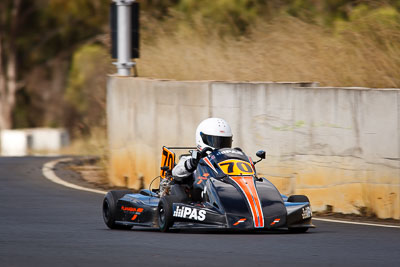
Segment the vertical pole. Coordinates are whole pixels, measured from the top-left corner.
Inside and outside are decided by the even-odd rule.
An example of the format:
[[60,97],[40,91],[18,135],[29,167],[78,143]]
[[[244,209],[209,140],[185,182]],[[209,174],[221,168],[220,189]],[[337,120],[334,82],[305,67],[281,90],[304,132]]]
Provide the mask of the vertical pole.
[[114,0],[117,5],[117,56],[118,62],[114,63],[117,67],[119,75],[124,76],[130,76],[132,67],[135,63],[131,61],[131,28],[131,6],[134,0]]

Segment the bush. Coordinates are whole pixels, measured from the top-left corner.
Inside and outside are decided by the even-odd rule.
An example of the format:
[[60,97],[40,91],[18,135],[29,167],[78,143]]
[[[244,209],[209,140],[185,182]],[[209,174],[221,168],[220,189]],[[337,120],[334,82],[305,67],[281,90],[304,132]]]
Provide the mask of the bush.
[[106,123],[105,120],[106,86],[107,74],[111,72],[113,68],[109,53],[103,46],[92,44],[81,46],[74,54],[68,80],[68,85],[64,96],[66,101],[69,105],[69,112],[66,117],[66,125],[75,132],[76,131],[85,133],[93,126],[101,126],[105,127]]

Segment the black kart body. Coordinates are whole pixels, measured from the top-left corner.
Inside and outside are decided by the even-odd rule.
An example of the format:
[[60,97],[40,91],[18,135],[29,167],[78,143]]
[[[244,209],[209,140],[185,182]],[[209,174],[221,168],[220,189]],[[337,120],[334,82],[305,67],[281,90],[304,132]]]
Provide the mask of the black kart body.
[[[200,160],[195,172],[184,183],[171,182],[168,193],[160,198],[161,192],[157,190],[142,190],[138,193],[131,193],[127,191],[110,191],[106,196],[103,203],[103,216],[106,223],[110,228],[126,229],[135,226],[144,226],[158,228],[162,231],[167,231],[171,229],[195,228],[230,229],[244,230],[285,228],[297,232],[304,232],[311,228],[315,227],[312,223],[312,215],[310,203],[307,197],[302,195],[295,195],[288,197],[282,195],[272,183],[265,178],[258,177],[252,159],[239,149],[224,148],[215,150]],[[174,166],[165,160],[166,165]]]

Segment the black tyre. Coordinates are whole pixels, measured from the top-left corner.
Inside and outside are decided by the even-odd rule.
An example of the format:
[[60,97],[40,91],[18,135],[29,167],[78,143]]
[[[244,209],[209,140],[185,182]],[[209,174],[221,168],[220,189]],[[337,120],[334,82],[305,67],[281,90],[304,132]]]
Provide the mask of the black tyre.
[[124,225],[116,224],[115,221],[117,216],[116,216],[118,211],[117,208],[117,201],[126,194],[129,194],[133,192],[129,190],[112,190],[114,191],[109,191],[106,195],[103,201],[103,205],[102,209],[103,217],[105,224],[111,229],[131,229],[133,225]]
[[158,218],[159,228],[161,232],[169,232],[174,222],[173,217],[173,205],[174,201],[176,198],[172,196],[165,196],[160,199],[158,206]]
[[[293,195],[288,198],[288,202],[309,202],[309,200],[307,196],[303,195]],[[309,228],[307,227],[299,227],[295,228],[289,228],[289,231],[293,233],[303,233],[307,232]]]
[[307,196],[303,195],[291,195],[288,199],[287,201],[290,202],[309,202],[309,200]]

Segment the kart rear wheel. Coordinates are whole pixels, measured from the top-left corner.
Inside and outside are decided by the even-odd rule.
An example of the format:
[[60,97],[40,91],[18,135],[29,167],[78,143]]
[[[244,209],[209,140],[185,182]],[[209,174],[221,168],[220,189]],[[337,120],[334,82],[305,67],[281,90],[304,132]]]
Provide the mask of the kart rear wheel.
[[159,228],[161,232],[169,232],[174,222],[173,217],[173,205],[172,207],[175,198],[171,196],[165,196],[160,199],[158,207],[158,218]]
[[115,223],[117,215],[117,201],[126,194],[129,194],[133,192],[129,190],[112,190],[114,191],[109,191],[106,195],[103,201],[103,205],[102,209],[103,217],[105,224],[111,229],[120,229],[124,230],[131,229],[133,225],[125,225],[117,224]]

